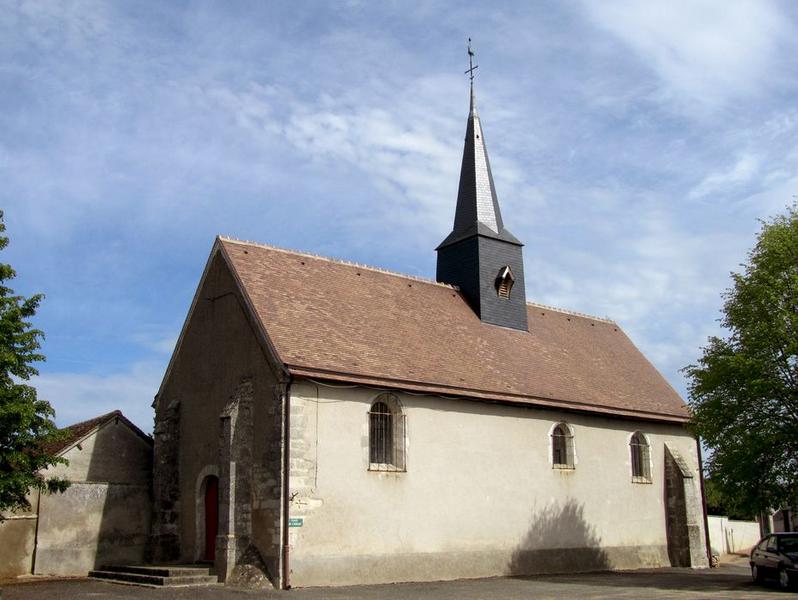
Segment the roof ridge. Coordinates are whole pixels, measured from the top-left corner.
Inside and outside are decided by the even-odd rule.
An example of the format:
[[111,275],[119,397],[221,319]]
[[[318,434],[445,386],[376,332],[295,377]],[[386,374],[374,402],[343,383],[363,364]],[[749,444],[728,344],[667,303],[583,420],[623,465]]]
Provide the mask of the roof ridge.
[[[335,258],[314,253],[292,249],[250,240],[246,240],[224,235],[217,235],[218,239],[229,242],[259,247],[289,254],[323,260],[337,264],[356,267],[376,272],[442,287],[448,289],[459,290],[458,286],[440,282],[419,276],[402,273],[374,266],[343,259]],[[611,324],[617,324],[611,319],[597,316],[581,312],[530,301],[526,301],[527,306],[532,306],[566,314],[594,320]]]
[[218,235],[218,239],[229,242],[254,246],[300,256],[324,260],[333,263],[356,267],[389,275],[424,283],[430,284],[448,289],[460,290],[457,286],[439,282],[428,278],[394,271],[383,268],[347,260],[322,255],[308,252],[295,250],[249,240],[244,240],[228,236]]
[[118,416],[122,415],[121,410],[117,409],[107,413],[66,426],[61,429],[71,429],[86,425],[90,423],[97,423],[104,422],[114,416]]
[[47,442],[42,444],[42,448],[49,453],[55,455],[59,455],[69,449],[92,432],[106,423],[115,417],[120,417],[125,418],[120,409],[116,410],[57,429],[62,437],[59,439]]
[[531,301],[527,301],[527,306],[532,306],[575,316],[592,319],[594,320],[611,324],[616,324],[616,322],[609,318],[599,317],[585,313],[544,304]]

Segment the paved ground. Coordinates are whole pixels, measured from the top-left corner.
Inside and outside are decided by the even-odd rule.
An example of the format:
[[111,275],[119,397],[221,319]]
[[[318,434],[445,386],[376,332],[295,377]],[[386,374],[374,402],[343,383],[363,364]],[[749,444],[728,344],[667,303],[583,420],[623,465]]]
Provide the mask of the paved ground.
[[498,578],[445,582],[338,588],[297,589],[286,592],[256,590],[239,590],[221,587],[157,589],[118,585],[85,579],[15,583],[0,586],[0,600],[69,600],[73,599],[120,600],[135,598],[158,600],[248,600],[257,598],[291,600],[377,600],[397,600],[424,598],[435,600],[453,599],[464,600],[499,599],[505,600],[577,598],[581,600],[616,599],[746,599],[775,598],[781,593],[773,581],[764,587],[752,584],[746,563],[742,561],[711,570],[665,569],[593,574],[546,576],[523,578]]

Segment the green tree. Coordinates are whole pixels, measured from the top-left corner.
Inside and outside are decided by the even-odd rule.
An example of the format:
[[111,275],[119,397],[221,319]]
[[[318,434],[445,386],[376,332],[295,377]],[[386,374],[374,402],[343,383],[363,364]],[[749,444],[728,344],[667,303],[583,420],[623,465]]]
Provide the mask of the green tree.
[[733,286],[724,293],[723,317],[720,322],[728,334],[725,338],[711,337],[697,364],[684,368],[689,380],[690,404],[693,412],[692,427],[711,451],[707,464],[708,475],[733,511],[752,514],[771,508],[796,505],[798,498],[798,203],[784,214],[763,222],[756,244],[751,251],[741,273],[732,273]]
[[743,520],[754,520],[758,513],[742,511],[732,502],[729,502],[724,496],[722,491],[711,478],[706,478],[704,482],[705,488],[704,488],[708,514],[726,516],[732,519]]
[[[44,491],[63,491],[67,485],[65,481],[55,478],[45,478],[40,471],[51,465],[67,462],[47,452],[47,444],[57,440],[60,435],[53,421],[54,411],[47,401],[38,399],[35,388],[23,383],[39,372],[31,364],[45,359],[38,351],[43,332],[32,328],[28,319],[33,316],[43,297],[40,293],[29,298],[17,295],[5,284],[16,275],[10,265],[0,263],[0,520],[4,511],[30,508],[26,496],[32,488]],[[0,251],[8,245],[2,211],[0,211]]]

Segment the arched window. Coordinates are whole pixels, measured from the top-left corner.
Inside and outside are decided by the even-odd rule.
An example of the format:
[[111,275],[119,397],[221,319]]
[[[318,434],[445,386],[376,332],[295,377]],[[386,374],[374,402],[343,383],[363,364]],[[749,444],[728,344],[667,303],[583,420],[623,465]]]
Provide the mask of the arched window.
[[632,472],[632,481],[638,483],[651,483],[650,458],[650,447],[644,435],[640,432],[636,432],[631,436],[630,443],[631,466]]
[[373,403],[369,412],[369,470],[386,471],[405,471],[405,421],[397,398],[391,394],[382,394]]
[[573,436],[568,426],[564,423],[560,423],[555,426],[551,433],[552,443],[552,466],[556,469],[571,469],[575,468],[573,445]]

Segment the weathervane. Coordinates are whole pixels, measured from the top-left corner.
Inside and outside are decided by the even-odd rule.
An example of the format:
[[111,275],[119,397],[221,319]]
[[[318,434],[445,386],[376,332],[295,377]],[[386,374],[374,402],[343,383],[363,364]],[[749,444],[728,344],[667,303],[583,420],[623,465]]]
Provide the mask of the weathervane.
[[473,58],[475,54],[471,46],[471,39],[469,36],[468,41],[469,69],[465,71],[465,74],[469,74],[470,78],[471,85],[473,88],[474,72],[478,67],[478,65],[473,65]]

